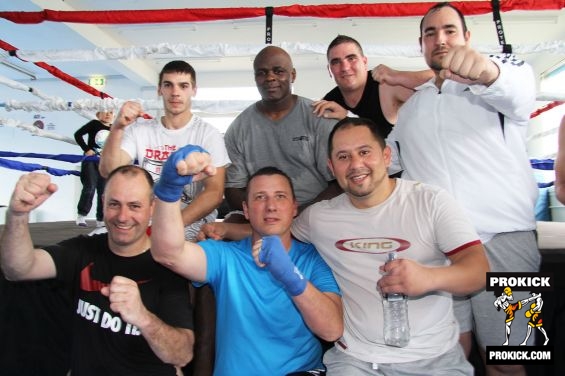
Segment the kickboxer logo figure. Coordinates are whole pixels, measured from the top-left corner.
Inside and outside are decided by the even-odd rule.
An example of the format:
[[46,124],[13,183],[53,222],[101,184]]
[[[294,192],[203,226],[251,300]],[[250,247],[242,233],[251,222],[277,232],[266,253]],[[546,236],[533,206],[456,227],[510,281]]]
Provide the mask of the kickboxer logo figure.
[[543,305],[543,301],[540,294],[536,295],[533,293],[531,293],[533,299],[535,296],[535,302],[531,304],[529,309],[525,312],[525,317],[530,319],[528,323],[526,336],[524,340],[519,346],[525,346],[531,334],[533,328],[537,328],[545,337],[544,346],[548,343],[549,339],[545,330],[543,327],[543,323],[542,314],[541,310]]
[[[506,333],[506,341],[501,345],[507,346],[509,342],[509,339],[511,331],[511,325],[515,317],[515,311],[522,309],[523,306],[531,301],[535,300],[539,297],[541,301],[541,294],[537,294],[532,293],[532,296],[529,298],[521,300],[515,303],[512,303],[513,299],[512,291],[510,287],[505,287],[502,294],[494,300],[494,305],[500,312],[501,308],[506,314],[506,325],[505,329]],[[528,324],[528,333],[526,338],[523,344],[524,346],[531,333],[531,328]]]

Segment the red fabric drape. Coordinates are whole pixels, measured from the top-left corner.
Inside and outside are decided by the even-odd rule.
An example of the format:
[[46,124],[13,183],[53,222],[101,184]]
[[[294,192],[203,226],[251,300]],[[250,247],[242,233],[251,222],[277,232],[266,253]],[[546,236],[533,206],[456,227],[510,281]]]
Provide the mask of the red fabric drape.
[[[46,10],[35,12],[12,12],[6,11],[0,12],[0,17],[18,24],[34,24],[46,21],[59,22],[102,24],[132,24],[178,22],[190,22],[220,20],[228,20],[246,18],[260,17],[265,15],[265,8],[260,7],[252,8],[213,8],[142,10],[88,11],[60,11]],[[431,3],[379,3],[375,4],[343,4],[321,5],[295,5],[274,7],[274,14],[279,16],[300,17],[334,18],[357,17],[385,17],[422,16],[430,7]],[[513,10],[557,10],[565,8],[565,0],[503,0],[500,5],[501,11],[505,12]],[[492,10],[491,1],[460,1],[452,3],[466,15],[489,14]]]

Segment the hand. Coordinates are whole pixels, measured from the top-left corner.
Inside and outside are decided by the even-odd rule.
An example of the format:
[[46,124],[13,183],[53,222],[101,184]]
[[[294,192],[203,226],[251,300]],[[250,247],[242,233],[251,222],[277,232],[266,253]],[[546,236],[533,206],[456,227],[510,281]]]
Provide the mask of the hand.
[[32,172],[21,176],[17,182],[10,200],[9,207],[9,211],[15,215],[22,215],[30,212],[39,206],[53,194],[58,189],[56,185],[52,183],[49,175],[42,173],[36,173]]
[[348,111],[338,104],[336,102],[323,100],[319,100],[312,103],[312,105],[314,108],[313,112],[317,117],[321,117],[340,120],[347,117]]
[[120,276],[114,276],[109,285],[101,289],[101,293],[109,298],[110,304],[110,309],[115,312],[120,314],[121,318],[127,323],[134,325],[139,328],[143,325],[143,320],[147,315],[148,312],[141,299],[138,284],[133,280]]
[[253,248],[253,255],[259,266],[264,266],[270,271],[274,278],[283,284],[285,288],[291,296],[296,296],[303,293],[307,285],[307,281],[291,260],[281,241],[279,236],[265,236],[260,243],[260,248],[257,255],[256,252],[258,247],[257,242]]
[[394,86],[400,84],[394,81],[395,73],[399,72],[383,64],[380,64],[374,68],[371,72],[372,78],[376,81],[382,84],[386,84]]
[[486,56],[473,49],[468,46],[457,46],[449,49],[442,61],[442,69],[439,76],[444,79],[450,79],[465,84],[480,84],[490,86],[498,77],[500,72],[498,66]]
[[186,145],[171,154],[164,165],[159,179],[154,187],[154,192],[157,197],[163,201],[168,202],[175,202],[181,197],[184,186],[194,181],[201,180],[207,176],[213,176],[216,172],[216,168],[211,165],[211,160],[210,156],[201,146]]
[[139,117],[147,117],[141,105],[138,102],[128,101],[123,104],[123,105],[117,115],[113,124],[111,128],[112,130],[119,129],[124,129],[131,124]]
[[380,267],[380,271],[385,274],[378,280],[377,285],[382,294],[395,293],[401,293],[408,296],[419,296],[433,290],[434,282],[434,274],[432,268],[424,266],[412,260],[406,259],[398,259],[388,262]]
[[225,238],[226,230],[226,225],[222,222],[213,222],[211,223],[207,223],[201,226],[200,230],[197,235],[196,239],[199,241],[205,240],[209,238],[215,240],[221,240]]

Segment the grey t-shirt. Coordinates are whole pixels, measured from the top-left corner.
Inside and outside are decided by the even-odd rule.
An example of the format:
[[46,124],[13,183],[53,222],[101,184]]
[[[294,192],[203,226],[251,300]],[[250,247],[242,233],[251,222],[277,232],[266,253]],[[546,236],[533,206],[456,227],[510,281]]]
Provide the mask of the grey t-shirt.
[[302,205],[311,201],[322,191],[327,187],[327,182],[334,179],[327,165],[327,145],[329,134],[337,121],[332,119],[318,118],[313,112],[312,101],[306,98],[298,96],[296,104],[292,110],[282,119],[274,121],[268,118],[257,109],[257,104],[251,105],[238,116],[232,123],[225,134],[225,141],[231,163],[227,170],[226,187],[231,188],[246,188],[249,177],[260,168],[268,166],[273,166],[282,170],[292,179],[298,203]]

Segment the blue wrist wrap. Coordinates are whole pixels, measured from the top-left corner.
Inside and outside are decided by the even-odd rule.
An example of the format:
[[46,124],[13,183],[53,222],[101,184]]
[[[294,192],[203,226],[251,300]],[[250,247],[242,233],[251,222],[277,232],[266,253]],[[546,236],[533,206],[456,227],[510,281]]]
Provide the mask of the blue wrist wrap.
[[259,254],[259,260],[264,263],[273,276],[280,282],[282,283],[291,296],[297,296],[304,292],[307,285],[307,281],[291,260],[282,243],[279,236],[265,236],[263,238],[261,250]]
[[154,194],[163,201],[168,202],[174,202],[180,199],[185,185],[192,183],[192,175],[183,176],[178,174],[176,166],[178,162],[185,159],[191,152],[207,152],[199,146],[191,145],[186,145],[171,154],[163,166],[159,179],[154,186]]

